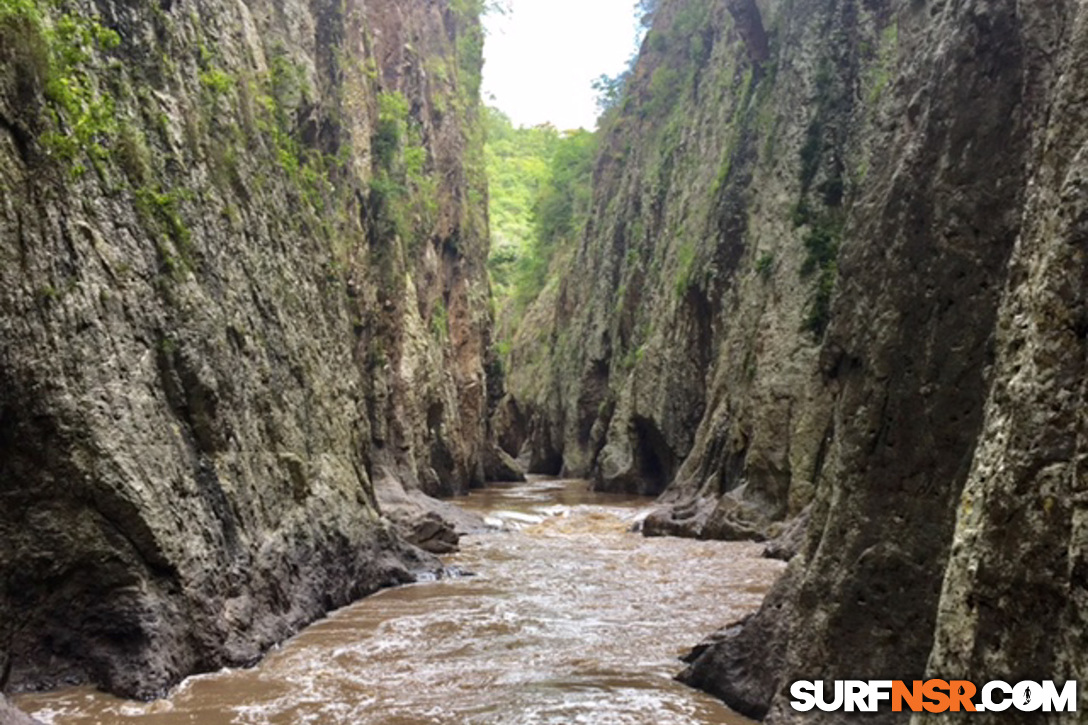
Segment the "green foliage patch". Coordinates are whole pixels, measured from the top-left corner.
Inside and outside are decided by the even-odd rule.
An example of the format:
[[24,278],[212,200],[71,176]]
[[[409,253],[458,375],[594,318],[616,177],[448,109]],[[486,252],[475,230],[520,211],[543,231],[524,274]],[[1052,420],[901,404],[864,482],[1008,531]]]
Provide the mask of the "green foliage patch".
[[830,321],[832,297],[837,276],[837,259],[842,240],[845,218],[842,209],[832,208],[816,215],[805,205],[800,203],[793,213],[796,226],[810,225],[802,239],[806,254],[801,267],[802,278],[816,276],[816,288],[803,323],[803,328],[818,337],[822,335]]
[[898,51],[898,23],[894,19],[881,33],[875,59],[868,66],[864,75],[863,82],[866,89],[866,102],[872,108],[878,103],[892,79],[894,74]]
[[677,269],[674,286],[677,297],[684,297],[691,288],[695,280],[695,274],[696,250],[693,242],[686,240],[679,248],[676,253]]
[[530,128],[515,128],[507,117],[495,109],[487,109],[487,163],[490,186],[490,209],[492,228],[492,247],[488,263],[495,294],[500,307],[512,302],[519,312],[525,310],[547,285],[552,261],[558,251],[568,245],[580,232],[591,203],[591,180],[597,145],[596,134],[583,130],[561,133],[549,125]]
[[764,252],[757,260],[755,268],[760,277],[767,281],[772,276],[775,264],[775,258],[772,252]]
[[433,226],[438,207],[438,194],[437,181],[427,170],[428,155],[423,143],[421,126],[411,115],[410,104],[400,92],[382,92],[378,99],[378,118],[371,141],[375,172],[370,184],[370,200],[377,233],[386,238],[399,237],[408,241],[410,245],[417,245]]
[[169,275],[176,278],[181,276],[187,270],[193,270],[195,262],[190,230],[181,215],[180,205],[189,195],[184,191],[164,191],[158,188],[144,187],[137,189],[134,193],[137,211],[145,227],[150,230],[157,229],[164,237],[159,240],[158,247],[164,271]]
[[31,0],[0,0],[0,61],[11,62],[22,94],[33,96],[40,88],[47,102],[46,115],[51,127],[39,137],[49,156],[72,164],[71,171],[75,176],[86,170],[78,158],[82,153],[88,154],[95,163],[108,155],[104,144],[116,131],[113,98],[101,88],[89,65],[95,54],[114,50],[122,42],[118,33],[102,24],[100,19],[62,10],[59,5]]

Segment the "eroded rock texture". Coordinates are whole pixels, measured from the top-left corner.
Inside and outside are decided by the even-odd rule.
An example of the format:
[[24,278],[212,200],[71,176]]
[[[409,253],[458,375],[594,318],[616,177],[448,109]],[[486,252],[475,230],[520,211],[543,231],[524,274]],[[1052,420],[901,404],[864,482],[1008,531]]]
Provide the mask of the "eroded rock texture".
[[[660,4],[622,107],[608,119],[595,179],[595,208],[567,279],[540,299],[513,351],[514,363],[553,374],[510,375],[511,400],[498,423],[537,465],[593,475],[599,487],[661,493],[661,508],[645,522],[646,533],[758,539],[781,535],[771,553],[793,560],[760,612],[719,632],[694,652],[683,679],[768,722],[844,722],[846,713],[794,713],[788,705],[787,686],[796,679],[920,679],[927,675],[985,680],[1073,678],[1085,675],[1083,522],[1086,332],[1086,13],[1083,2],[1019,3],[1012,0],[801,0],[757,3],[768,40],[766,60],[746,3],[677,0]],[[971,721],[1015,722],[1017,715],[990,714]],[[907,715],[884,712],[866,722],[902,721]],[[807,534],[782,522],[808,519]]]
[[887,109],[898,51],[898,19],[891,2],[725,2],[721,0],[665,0],[659,4],[623,102],[605,117],[595,177],[593,213],[561,283],[545,291],[525,319],[512,348],[509,382],[510,399],[495,420],[503,447],[526,455],[532,469],[594,476],[598,488],[662,495],[663,509],[646,521],[646,533],[726,538],[765,538],[778,534],[783,521],[808,507],[825,469],[834,429],[832,358],[822,353],[821,342],[829,320],[838,249],[848,242],[847,221],[873,180],[870,171],[891,120]]
[[[484,369],[489,343],[485,195],[477,112],[481,35],[474,3],[197,1],[156,3],[13,3],[0,14],[0,580],[0,668],[10,660],[13,689],[87,681],[128,696],[151,696],[190,672],[245,662],[330,609],[435,564],[404,541],[396,530],[448,545],[451,537],[414,519],[426,494],[453,494],[483,480],[488,384]],[[389,493],[396,525],[380,514],[376,490]]]
[[958,517],[937,614],[936,636],[927,671],[936,674],[966,671],[981,680],[1050,678],[1083,681],[1088,672],[1085,620],[1088,585],[1086,517],[1088,404],[1085,387],[1088,382],[1088,271],[1088,10],[1080,3],[1054,8],[1051,42],[1045,47],[1053,64],[1035,131],[1020,234],[1014,253],[999,318],[994,382],[987,400],[983,430],[958,507]]
[[[791,593],[783,606],[767,606],[696,660],[686,678],[712,682],[726,702],[749,703],[752,677],[761,683],[769,722],[842,722],[843,713],[801,715],[790,710],[783,689],[795,679],[964,677],[978,681],[1079,677],[1084,665],[1076,527],[1083,429],[1085,236],[1083,229],[1083,10],[1070,3],[1030,9],[999,1],[900,9],[901,44],[912,52],[901,60],[895,92],[902,114],[887,138],[888,155],[870,172],[873,183],[853,212],[839,267],[839,289],[823,351],[836,393],[833,442],[828,457],[828,477],[817,493],[808,539],[777,589]],[[766,652],[784,653],[781,666],[767,673]],[[992,713],[980,721],[1012,722],[1018,715]],[[907,716],[886,712],[875,721],[901,721]]]

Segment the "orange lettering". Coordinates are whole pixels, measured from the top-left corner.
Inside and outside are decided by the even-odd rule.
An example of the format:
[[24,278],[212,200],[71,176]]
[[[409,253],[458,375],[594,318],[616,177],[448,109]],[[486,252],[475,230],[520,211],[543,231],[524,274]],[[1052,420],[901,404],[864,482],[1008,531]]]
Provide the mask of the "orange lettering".
[[960,680],[950,681],[950,696],[951,711],[955,712],[959,712],[962,705],[963,710],[969,712],[977,711],[971,699],[976,693],[976,687],[972,682]]
[[895,680],[892,686],[892,710],[895,712],[901,712],[903,708],[903,702],[905,699],[911,711],[916,712],[921,712],[923,708],[922,681],[913,681],[913,689],[908,689],[905,683],[900,680]]
[[925,682],[922,689],[924,696],[932,701],[925,703],[924,707],[927,712],[936,713],[944,712],[949,709],[950,704],[948,695],[943,692],[950,690],[948,681],[937,679],[933,679]]

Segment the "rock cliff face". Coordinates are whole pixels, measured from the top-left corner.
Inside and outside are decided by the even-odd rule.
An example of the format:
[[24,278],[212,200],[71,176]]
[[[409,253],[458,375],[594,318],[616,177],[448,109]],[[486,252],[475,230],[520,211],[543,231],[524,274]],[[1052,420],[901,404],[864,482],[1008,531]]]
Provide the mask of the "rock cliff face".
[[[1077,2],[806,0],[757,3],[768,42],[765,61],[744,2],[661,2],[622,107],[607,120],[597,167],[595,209],[568,277],[529,316],[545,328],[525,331],[515,344],[513,361],[555,371],[544,383],[510,374],[512,397],[502,409],[503,444],[524,446],[536,465],[593,474],[599,486],[662,494],[662,508],[646,522],[647,533],[760,538],[776,533],[801,511],[809,526],[786,573],[757,615],[726,628],[696,651],[683,678],[748,714],[782,724],[803,719],[789,708],[786,688],[795,679],[964,677],[978,681],[1083,677],[1085,673],[1083,515],[1088,256],[1084,69],[1088,12]],[[804,722],[843,722],[844,713],[809,713]],[[888,712],[866,721],[899,721],[905,716]],[[994,713],[970,720],[1009,722]]]
[[982,432],[957,509],[957,520],[939,602],[934,643],[926,671],[934,673],[968,671],[981,680],[1037,678],[1042,672],[1058,679],[1083,681],[1088,672],[1085,610],[1088,533],[1085,529],[1088,438],[1088,107],[1088,9],[1083,4],[1059,3],[1044,13],[1023,16],[1019,31],[1047,74],[1023,90],[1036,101],[1019,234],[1006,281],[996,335],[997,358],[993,383],[986,402]]
[[595,182],[595,208],[563,283],[543,294],[523,325],[511,355],[510,398],[497,421],[504,447],[524,446],[534,468],[594,476],[599,488],[661,494],[668,506],[647,522],[647,531],[727,538],[763,537],[808,506],[826,466],[833,430],[834,385],[824,372],[833,362],[820,352],[836,278],[836,259],[852,211],[873,181],[871,159],[891,121],[887,108],[899,45],[897,15],[891,3],[727,3],[720,0],[661,1],[621,105],[605,116]]
[[[435,566],[379,512],[408,515],[425,494],[452,494],[484,480],[489,330],[485,188],[477,100],[482,36],[476,2],[241,2],[214,0],[123,3],[4,0],[0,4],[0,542],[0,668],[10,665],[13,689],[86,681],[124,695],[149,697],[190,672],[245,662],[331,608]],[[400,532],[431,536],[434,522],[415,527],[405,518]]]

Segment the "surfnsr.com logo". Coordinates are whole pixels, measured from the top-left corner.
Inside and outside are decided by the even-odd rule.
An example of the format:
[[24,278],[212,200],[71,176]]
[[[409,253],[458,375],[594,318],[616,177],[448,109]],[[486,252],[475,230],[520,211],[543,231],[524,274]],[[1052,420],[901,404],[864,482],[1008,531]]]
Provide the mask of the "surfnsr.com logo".
[[791,705],[795,711],[808,712],[815,708],[823,711],[872,712],[889,708],[894,712],[1000,712],[1012,709],[1024,712],[1077,712],[1077,682],[1070,680],[1060,687],[1052,680],[1027,681],[1011,684],[1001,681],[990,681],[980,688],[970,681],[931,679],[909,683],[899,680],[841,680],[826,684],[822,681],[796,681],[790,687]]

